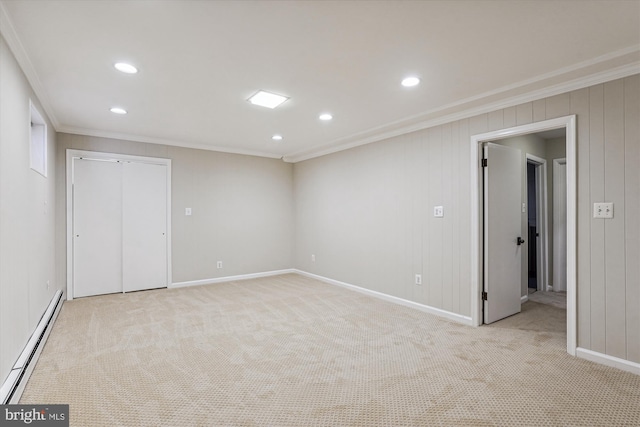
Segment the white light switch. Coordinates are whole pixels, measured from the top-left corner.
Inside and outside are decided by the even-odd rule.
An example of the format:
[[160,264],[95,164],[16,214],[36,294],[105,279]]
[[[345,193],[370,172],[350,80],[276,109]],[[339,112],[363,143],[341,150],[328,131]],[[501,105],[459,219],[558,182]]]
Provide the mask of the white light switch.
[[434,217],[443,217],[444,215],[444,213],[443,206],[435,206],[434,209]]
[[613,218],[613,203],[594,203],[594,208],[593,217],[596,218],[606,219]]
[[191,216],[192,214],[192,209],[190,208],[185,208],[185,215],[187,216]]

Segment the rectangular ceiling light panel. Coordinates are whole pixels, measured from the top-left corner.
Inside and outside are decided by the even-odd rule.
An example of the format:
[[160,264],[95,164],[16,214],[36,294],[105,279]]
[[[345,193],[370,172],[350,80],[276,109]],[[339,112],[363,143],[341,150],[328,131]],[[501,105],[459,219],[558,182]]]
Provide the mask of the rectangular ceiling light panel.
[[259,91],[247,100],[253,104],[273,109],[280,105],[288,99],[287,97],[271,93],[264,91]]

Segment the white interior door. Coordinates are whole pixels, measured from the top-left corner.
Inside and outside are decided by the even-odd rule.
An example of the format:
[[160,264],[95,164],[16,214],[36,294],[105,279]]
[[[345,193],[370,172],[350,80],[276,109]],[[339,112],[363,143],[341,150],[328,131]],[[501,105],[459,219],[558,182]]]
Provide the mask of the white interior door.
[[123,223],[123,292],[163,287],[167,286],[167,169],[165,165],[125,162],[123,166],[123,204],[124,208]]
[[75,158],[73,162],[73,297],[79,297],[122,292],[122,197],[121,166],[118,162],[81,159]]
[[553,172],[553,216],[554,220],[553,225],[553,281],[552,285],[553,291],[567,291],[567,194],[566,159],[554,159]]
[[491,323],[521,311],[521,245],[517,243],[521,235],[521,205],[522,155],[520,150],[487,142],[484,146],[484,159],[487,159],[487,165],[484,169],[484,290],[486,297],[484,304],[484,323]]

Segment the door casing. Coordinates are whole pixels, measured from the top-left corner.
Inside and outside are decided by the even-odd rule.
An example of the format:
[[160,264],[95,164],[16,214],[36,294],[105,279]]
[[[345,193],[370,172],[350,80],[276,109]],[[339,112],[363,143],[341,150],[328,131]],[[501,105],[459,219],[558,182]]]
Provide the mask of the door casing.
[[471,136],[470,140],[471,212],[471,309],[472,325],[478,326],[482,325],[482,282],[483,272],[482,261],[483,253],[482,230],[483,225],[482,210],[482,172],[481,163],[482,151],[481,144],[485,142],[494,141],[510,137],[564,128],[566,135],[567,183],[567,353],[576,356],[577,338],[576,284],[577,274],[577,238],[576,234],[577,220],[577,193],[576,142],[576,115],[571,115],[520,126],[512,127]]
[[[526,152],[527,163],[535,165],[536,175],[536,215],[537,229],[539,236],[537,247],[536,259],[537,265],[537,291],[549,291],[549,254],[548,246],[549,238],[548,215],[547,192],[547,160]],[[527,205],[527,209],[531,208]]]

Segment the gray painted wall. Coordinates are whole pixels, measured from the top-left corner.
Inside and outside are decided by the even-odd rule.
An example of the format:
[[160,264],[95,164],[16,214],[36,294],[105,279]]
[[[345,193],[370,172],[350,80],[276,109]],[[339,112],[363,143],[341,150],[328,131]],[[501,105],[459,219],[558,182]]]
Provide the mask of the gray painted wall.
[[[294,198],[296,206],[296,267],[302,270],[470,317],[470,135],[573,114],[577,114],[578,234],[578,272],[577,283],[578,305],[578,347],[640,363],[640,220],[640,168],[640,74],[630,77],[488,113],[295,164],[294,169]],[[606,221],[592,219],[592,204],[599,201],[615,202],[615,218]],[[433,218],[433,206],[444,205],[445,218]],[[418,286],[413,283],[415,273],[422,273],[423,284]]]
[[30,98],[46,120],[43,110],[4,39],[0,36],[0,382],[4,380],[16,361],[54,294],[63,283],[56,281],[54,253],[54,207],[55,201],[54,182],[55,178],[54,159],[56,134],[48,121],[48,174],[46,178],[30,169]]
[[[172,271],[174,283],[285,269],[292,267],[293,223],[293,166],[280,160],[160,145],[60,133],[58,137],[57,171],[65,171],[66,148],[124,154],[168,158],[172,160]],[[56,189],[59,195],[57,209],[57,242],[58,266],[66,266],[66,219],[65,174],[59,172]],[[65,268],[59,270],[59,280],[66,282]],[[192,216],[185,216],[185,207],[192,208]],[[223,261],[223,269],[216,269],[216,261]]]

